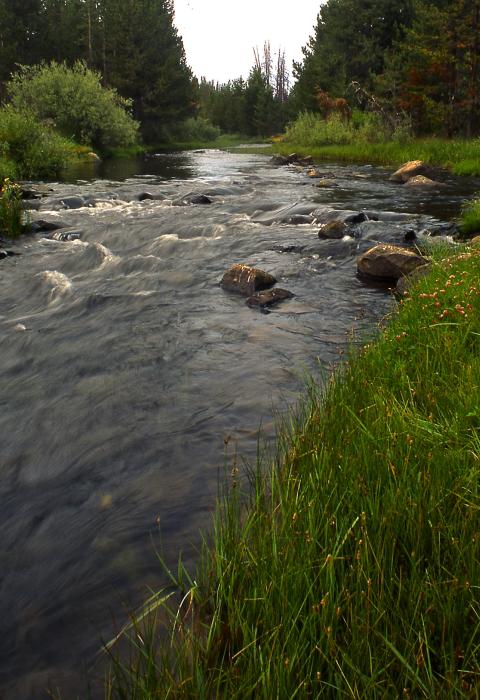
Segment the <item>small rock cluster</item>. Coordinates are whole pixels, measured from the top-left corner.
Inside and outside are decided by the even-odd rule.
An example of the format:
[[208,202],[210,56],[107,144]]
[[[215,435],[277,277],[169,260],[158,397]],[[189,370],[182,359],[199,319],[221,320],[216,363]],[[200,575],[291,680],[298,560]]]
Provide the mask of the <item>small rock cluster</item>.
[[294,296],[290,291],[280,288],[270,289],[278,281],[270,274],[260,269],[243,264],[235,264],[224,275],[219,285],[225,290],[248,297],[245,303],[252,308],[257,308],[264,313],[269,313],[269,307]]

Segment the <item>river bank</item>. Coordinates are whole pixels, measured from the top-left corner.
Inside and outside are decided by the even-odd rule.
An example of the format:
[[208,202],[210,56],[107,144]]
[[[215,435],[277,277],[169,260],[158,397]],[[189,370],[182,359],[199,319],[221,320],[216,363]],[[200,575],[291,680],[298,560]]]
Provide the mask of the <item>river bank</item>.
[[288,140],[275,142],[272,147],[272,152],[284,155],[294,152],[309,154],[317,161],[328,161],[354,163],[370,163],[380,165],[397,165],[414,160],[421,160],[432,165],[446,168],[456,175],[465,176],[480,176],[480,139],[441,139],[437,138],[419,139],[411,139],[404,142],[393,141],[381,143],[369,143],[358,141],[351,143],[317,143],[312,133],[312,138],[306,137],[300,140]]
[[[434,251],[430,274],[412,287],[389,317],[380,337],[349,354],[348,362],[334,375],[325,391],[312,382],[299,408],[278,432],[276,457],[261,461],[245,489],[240,488],[234,467],[230,491],[218,508],[213,548],[204,550],[202,563],[194,577],[185,570],[176,579],[175,591],[182,603],[171,612],[170,641],[157,648],[152,617],[128,630],[138,654],[136,665],[118,666],[106,697],[221,697],[311,697],[322,693],[329,697],[473,697],[478,689],[480,670],[477,651],[480,640],[479,550],[478,513],[480,507],[479,472],[480,292],[479,249],[465,247],[459,251]],[[168,604],[152,600],[162,611],[162,620]]]
[[[243,486],[233,462],[229,491],[218,507],[213,545],[204,549],[202,562],[194,575],[188,567],[172,577],[176,583],[149,602],[163,622],[171,615],[169,643],[156,646],[155,616],[139,620],[125,634],[140,654],[128,668],[116,661],[106,697],[213,697],[311,697],[321,693],[329,697],[474,697],[480,674],[478,659],[480,598],[476,584],[480,573],[477,518],[480,501],[478,479],[480,415],[478,409],[480,310],[479,250],[475,247],[449,248],[431,248],[431,272],[403,295],[399,305],[382,322],[380,336],[350,350],[347,362],[333,375],[326,389],[312,381],[299,408],[281,423],[274,454],[261,459]],[[171,607],[171,594],[179,604]]]
[[[412,229],[421,241],[431,230],[442,230],[478,186],[473,180],[452,178],[437,197],[390,182],[391,169],[333,164],[321,168],[336,187],[318,188],[302,169],[272,166],[269,156],[207,151],[154,155],[129,161],[95,163],[64,182],[48,183],[31,202],[31,222],[46,221],[57,228],[21,236],[10,246],[15,255],[1,261],[0,294],[2,299],[0,383],[6,410],[1,412],[3,470],[0,482],[4,552],[0,574],[5,635],[0,643],[0,688],[6,700],[38,700],[46,687],[62,689],[63,697],[85,697],[83,669],[97,660],[101,639],[112,639],[150,590],[161,589],[172,582],[158,565],[151,541],[162,551],[167,568],[175,570],[179,552],[193,577],[202,533],[210,533],[220,474],[237,454],[238,486],[244,489],[247,462],[255,463],[261,424],[264,443],[275,449],[273,415],[287,416],[303,390],[305,374],[316,376],[321,386],[348,349],[352,336],[368,337],[394,304],[388,290],[364,284],[356,275],[356,258],[378,242],[400,243]],[[270,272],[293,295],[267,315],[246,306],[245,299],[218,287],[226,269],[240,261]],[[341,240],[319,238],[321,222],[351,215],[356,223]]]

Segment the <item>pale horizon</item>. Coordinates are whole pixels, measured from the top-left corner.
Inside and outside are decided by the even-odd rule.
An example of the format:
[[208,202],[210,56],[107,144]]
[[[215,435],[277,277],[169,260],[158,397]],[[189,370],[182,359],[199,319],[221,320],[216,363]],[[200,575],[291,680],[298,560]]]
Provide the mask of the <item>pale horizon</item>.
[[293,61],[302,60],[302,49],[312,34],[322,2],[318,0],[301,0],[301,8],[282,12],[279,8],[280,3],[273,0],[244,0],[240,3],[229,0],[174,0],[175,12],[175,24],[183,40],[188,64],[197,78],[205,77],[209,81],[224,83],[242,77],[247,78],[254,63],[254,48],[258,47],[261,53],[266,40],[270,42],[273,57],[280,51],[285,51],[287,69],[291,77]]

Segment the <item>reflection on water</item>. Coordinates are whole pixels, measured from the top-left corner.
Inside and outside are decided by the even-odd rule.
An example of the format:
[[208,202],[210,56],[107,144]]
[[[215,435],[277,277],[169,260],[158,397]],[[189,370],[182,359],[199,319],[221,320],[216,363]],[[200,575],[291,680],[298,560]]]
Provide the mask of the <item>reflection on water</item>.
[[[438,199],[389,184],[386,169],[322,166],[338,187],[320,190],[299,169],[270,167],[266,156],[212,152],[162,155],[119,162],[107,161],[55,185],[35,216],[57,222],[80,237],[68,242],[40,236],[21,239],[16,247],[21,256],[0,262],[0,332],[1,528],[0,579],[3,633],[0,637],[0,697],[4,700],[39,700],[50,682],[64,689],[64,697],[84,696],[79,677],[83,664],[90,665],[102,639],[114,635],[113,615],[120,626],[125,620],[124,601],[134,605],[145,599],[147,588],[165,584],[152,544],[161,545],[168,564],[174,565],[181,551],[189,564],[195,560],[200,530],[209,528],[224,460],[224,441],[247,458],[255,458],[257,428],[262,425],[267,440],[273,436],[273,413],[288,410],[298,398],[307,371],[321,380],[343,352],[353,326],[360,334],[373,332],[376,320],[387,313],[392,302],[386,291],[366,287],[355,277],[355,257],[377,240],[402,241],[407,227],[420,230],[458,210],[468,187],[452,183]],[[296,296],[266,316],[248,308],[242,298],[223,292],[218,284],[226,268],[241,261],[270,271]],[[376,211],[381,221],[363,223],[356,236],[337,241],[319,241],[315,223],[293,224],[292,214],[315,218],[332,209]],[[83,197],[83,208],[65,209],[64,202],[72,195]],[[189,204],[192,194],[206,194],[211,204]],[[407,212],[403,217],[382,216],[386,211]]]
[[165,179],[177,178],[182,179],[188,179],[196,176],[195,155],[188,152],[172,153],[140,154],[139,155],[120,159],[116,158],[107,158],[101,161],[91,160],[86,160],[71,166],[64,174],[64,180],[71,183],[75,183],[79,180],[90,180],[103,179],[117,181],[125,180],[129,178],[147,175],[152,177],[156,176]]

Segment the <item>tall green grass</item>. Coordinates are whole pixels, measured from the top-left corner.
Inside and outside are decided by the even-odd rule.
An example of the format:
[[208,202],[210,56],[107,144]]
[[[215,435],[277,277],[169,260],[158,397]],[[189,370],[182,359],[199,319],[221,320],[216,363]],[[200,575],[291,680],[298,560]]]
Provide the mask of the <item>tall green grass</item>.
[[18,236],[22,232],[23,226],[24,213],[21,204],[21,191],[18,185],[11,182],[8,177],[2,181],[0,178],[0,234],[13,238]]
[[480,235],[480,199],[477,198],[467,203],[463,208],[461,217],[460,226],[462,233],[466,236],[471,236],[475,234]]
[[179,606],[160,605],[163,614],[171,615],[162,644],[156,642],[154,621],[148,616],[133,622],[129,632],[132,656],[113,665],[106,692],[108,698],[262,699],[307,698],[477,698],[480,680],[480,251],[466,248],[449,258],[433,260],[430,275],[420,281],[402,300],[377,339],[356,350],[323,390],[312,384],[298,414],[280,431],[277,458],[251,472],[249,488],[241,493],[236,473],[230,493],[218,508],[213,549],[206,548],[200,568],[192,578],[180,567],[175,586]]
[[406,124],[401,125],[395,130],[388,129],[376,115],[365,115],[360,119],[345,122],[335,116],[327,121],[314,114],[306,113],[301,115],[287,128],[284,142],[275,144],[275,151],[285,154],[295,151],[308,153],[318,160],[327,160],[383,164],[399,164],[412,160],[419,159],[431,164],[449,168],[458,175],[480,176],[480,139],[442,139],[438,138],[412,139]]

